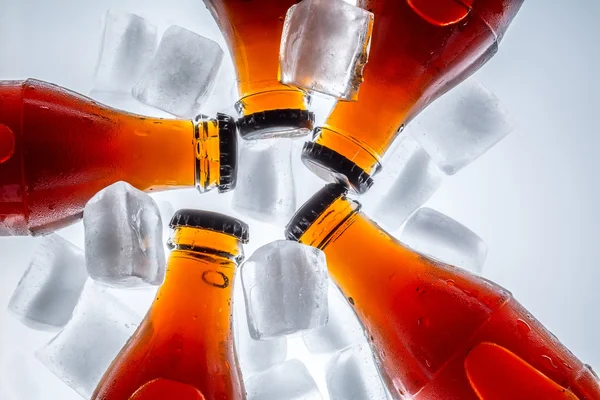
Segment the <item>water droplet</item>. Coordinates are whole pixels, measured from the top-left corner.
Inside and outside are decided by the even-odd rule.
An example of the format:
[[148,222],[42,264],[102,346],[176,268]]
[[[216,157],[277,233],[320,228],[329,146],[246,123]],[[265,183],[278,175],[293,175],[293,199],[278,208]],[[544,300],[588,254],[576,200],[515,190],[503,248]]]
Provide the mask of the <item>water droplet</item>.
[[447,279],[449,280],[446,280],[446,283],[450,286],[455,286],[455,281],[451,279]]
[[15,151],[15,139],[14,134],[10,128],[4,124],[0,124],[0,164],[10,159]]
[[550,363],[553,366],[551,367],[557,368],[557,367],[554,363],[554,362],[551,357],[550,357],[546,355],[542,355],[541,357],[547,359]]
[[518,319],[517,322],[517,328],[521,334],[528,334],[531,330],[531,328],[528,323],[521,319]]
[[431,368],[431,364],[429,360],[425,360],[425,362],[427,366],[427,367]]

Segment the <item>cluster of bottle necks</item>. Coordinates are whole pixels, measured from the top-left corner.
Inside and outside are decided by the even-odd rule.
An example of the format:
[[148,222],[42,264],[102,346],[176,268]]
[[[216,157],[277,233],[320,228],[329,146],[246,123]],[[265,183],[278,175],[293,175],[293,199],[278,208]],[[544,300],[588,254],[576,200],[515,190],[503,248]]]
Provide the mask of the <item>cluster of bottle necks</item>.
[[[346,198],[346,189],[361,193],[369,189],[383,156],[402,126],[436,98],[470,75],[494,54],[499,42],[523,0],[363,0],[358,3],[376,15],[369,59],[357,102],[339,102],[303,152],[303,162],[318,175],[338,182],[326,186],[298,211],[286,228],[287,238],[324,250],[331,276],[351,303],[364,326],[388,387],[396,398],[441,399],[600,399],[600,383],[589,367],[581,363],[501,287],[459,269],[429,260],[407,249],[360,212],[359,204]],[[221,193],[235,188],[238,133],[245,139],[267,137],[282,132],[312,130],[313,117],[307,108],[307,95],[299,89],[280,84],[277,77],[279,44],[285,13],[295,0],[205,0],[228,42],[236,66],[240,97],[237,107],[242,116],[236,121],[226,115],[196,120],[165,120],[122,113],[59,87],[36,80],[0,82],[0,235],[46,234],[80,219],[85,203],[99,190],[119,180],[146,191],[196,187],[202,192],[217,188]],[[231,318],[232,284],[238,263],[243,259],[242,244],[249,239],[245,223],[219,214],[181,209],[170,222],[174,230],[166,279],[143,323],[113,362],[93,395],[93,399],[243,399],[245,395],[232,341]]]

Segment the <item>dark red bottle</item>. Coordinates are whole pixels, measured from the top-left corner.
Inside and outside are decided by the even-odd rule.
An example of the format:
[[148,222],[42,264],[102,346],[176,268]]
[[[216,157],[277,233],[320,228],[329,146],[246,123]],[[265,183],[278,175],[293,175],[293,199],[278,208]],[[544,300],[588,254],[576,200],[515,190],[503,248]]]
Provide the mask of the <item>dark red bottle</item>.
[[196,186],[201,192],[216,188],[221,192],[230,190],[235,186],[236,166],[236,134],[233,119],[221,114],[217,119],[189,120],[160,119],[131,114],[110,108],[78,94],[52,84],[30,79],[25,81],[0,81],[0,236],[42,234],[64,227],[80,218],[85,204],[96,192],[117,181],[126,181],[141,190],[154,191]]

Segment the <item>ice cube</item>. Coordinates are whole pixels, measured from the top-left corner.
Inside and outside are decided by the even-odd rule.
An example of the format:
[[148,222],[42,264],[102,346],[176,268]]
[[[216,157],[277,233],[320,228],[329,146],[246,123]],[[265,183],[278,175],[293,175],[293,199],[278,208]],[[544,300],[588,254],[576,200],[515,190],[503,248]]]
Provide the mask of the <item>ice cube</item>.
[[514,121],[508,112],[490,90],[472,79],[466,81],[447,93],[427,107],[411,124],[411,132],[441,169],[447,174],[452,175],[476,159],[512,131],[515,125]]
[[245,382],[245,386],[248,400],[320,400],[322,399],[315,382],[304,364],[297,359],[293,359],[278,365],[266,371],[251,377]]
[[162,243],[164,247],[165,251],[165,255],[168,255],[169,251],[167,244],[167,242],[171,235],[171,229],[169,225],[172,218],[175,212],[173,205],[169,201],[161,200],[155,200],[158,207],[161,218],[163,230],[162,233]]
[[264,222],[275,223],[281,223],[290,219],[296,209],[296,194],[293,175],[291,154],[292,148],[292,140],[285,138],[274,138],[251,141],[242,141],[239,156],[237,187],[233,194],[232,207],[241,214]]
[[341,0],[304,0],[289,9],[285,19],[280,51],[280,79],[282,83],[294,85],[309,91],[319,92],[346,100],[357,100],[359,86],[363,80],[362,72],[367,61],[374,16],[371,12],[349,4]]
[[131,92],[127,93],[112,92],[106,91],[100,91],[93,89],[88,95],[89,97],[98,102],[116,109],[139,115],[160,118],[172,119],[173,115],[142,103],[131,96]]
[[221,48],[216,42],[178,26],[172,26],[167,29],[162,38],[155,56],[132,91],[133,96],[141,102],[181,117],[188,118],[193,118],[210,94],[221,66],[224,54]]
[[291,241],[279,240],[260,247],[252,255],[241,267],[241,274],[251,336],[256,339],[262,339],[295,333],[324,326],[328,320],[327,298],[328,278],[324,252],[316,248]]
[[125,182],[118,182],[99,191],[84,207],[84,216],[86,260],[88,273],[93,279],[112,286],[129,286],[160,285],[164,279],[166,266],[162,236],[163,228],[158,207],[153,199],[148,195]]
[[326,379],[330,400],[384,400],[388,399],[388,395],[373,358],[371,350],[368,344],[361,344],[344,350],[334,356],[327,366]]
[[330,283],[328,293],[328,322],[324,327],[307,332],[302,336],[307,349],[313,353],[327,353],[339,351],[351,345],[362,343],[366,343],[366,338],[364,330],[350,304],[337,287]]
[[487,253],[487,247],[481,238],[466,227],[455,220],[439,212],[429,208],[421,208],[407,221],[399,237],[400,241],[418,252],[452,265],[460,267],[476,273],[481,273]]
[[9,309],[19,317],[26,325],[36,329],[46,330],[58,329],[64,326],[71,317],[82,291],[88,275],[85,265],[85,257],[83,251],[63,238],[56,234],[51,234],[43,238],[40,246],[34,254],[28,268],[18,284],[9,302]]
[[72,318],[62,331],[47,344],[35,353],[36,357],[55,375],[85,398],[89,399],[109,365],[129,338],[134,332],[141,318],[126,305],[107,292],[107,288],[92,281],[88,280]]
[[140,78],[152,59],[156,50],[158,40],[157,33],[157,27],[140,16],[111,9],[107,11],[105,19],[103,40],[96,71],[94,89],[99,91],[120,92],[129,93]]
[[403,133],[392,151],[388,153],[383,161],[384,168],[375,178],[375,183],[369,192],[361,197],[361,202],[364,206],[366,213],[372,217],[375,221],[387,230],[392,232],[398,229],[412,213],[429,200],[441,184],[445,176],[431,159],[428,154],[415,139]]
[[236,348],[241,369],[244,377],[248,377],[258,372],[263,371],[277,364],[284,362],[287,356],[287,339],[283,337],[261,340],[255,340],[250,335],[247,318],[245,301],[241,282],[238,273],[234,286],[234,324],[236,343]]

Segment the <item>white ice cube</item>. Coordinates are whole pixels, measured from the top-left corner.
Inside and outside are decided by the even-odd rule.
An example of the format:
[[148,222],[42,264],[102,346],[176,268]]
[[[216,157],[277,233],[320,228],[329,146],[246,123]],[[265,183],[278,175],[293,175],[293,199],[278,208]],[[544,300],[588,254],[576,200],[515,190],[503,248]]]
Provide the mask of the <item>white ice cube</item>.
[[185,118],[193,118],[204,102],[210,95],[221,66],[224,54],[221,48],[216,42],[178,26],[172,26],[167,29],[162,38],[155,56],[137,84],[133,88],[132,93],[135,98],[144,103],[175,115]]
[[324,326],[328,319],[327,298],[328,278],[324,252],[316,248],[291,241],[279,240],[260,247],[252,255],[241,267],[241,274],[251,336],[256,339],[262,339],[295,333]]
[[329,396],[331,400],[388,400],[388,394],[378,370],[369,345],[367,343],[348,348],[335,355],[332,360],[328,363],[327,368],[326,377]]
[[157,27],[141,17],[137,15],[110,9],[106,14],[105,19],[103,39],[95,77],[94,89],[98,91],[120,92],[129,93],[140,78],[152,59],[156,50],[158,40],[157,33]]
[[142,318],[106,291],[109,289],[88,279],[79,303],[74,312],[73,317],[61,332],[46,345],[35,353],[36,357],[55,375],[85,398],[89,399],[103,375],[112,361],[133,333]]
[[27,325],[35,329],[49,330],[62,328],[69,320],[78,301],[88,276],[85,266],[85,257],[83,251],[63,238],[56,234],[50,234],[42,239],[40,246],[34,254],[28,268],[21,279],[9,302],[9,309],[14,313]]
[[246,378],[256,373],[268,369],[273,366],[284,362],[287,356],[287,339],[283,337],[261,340],[256,340],[251,337],[247,318],[245,301],[241,281],[238,273],[234,287],[234,325],[237,355],[243,375]]
[[392,232],[400,228],[409,216],[431,198],[441,184],[445,176],[432,160],[428,154],[414,138],[402,133],[395,144],[395,148],[390,151],[383,160],[383,170],[375,178],[375,183],[369,192],[362,196],[360,201],[365,208],[366,213],[372,217],[375,221],[387,230]]
[[245,386],[248,400],[320,400],[322,399],[315,382],[304,364],[295,358],[284,363],[278,365],[262,373],[254,375],[245,382]]
[[294,85],[309,91],[319,92],[346,100],[357,100],[359,87],[363,80],[362,73],[367,60],[374,17],[372,13],[347,3],[342,0],[304,0],[289,9],[284,25],[280,51],[280,79],[282,83]]
[[330,283],[328,293],[328,322],[324,327],[306,332],[303,336],[304,343],[310,352],[317,353],[327,353],[339,351],[351,345],[362,343],[366,343],[366,338],[364,330],[355,313],[348,301],[342,294],[339,289]]
[[475,273],[481,273],[487,253],[487,247],[481,238],[469,229],[450,217],[430,208],[421,208],[407,221],[399,237],[400,241],[416,251],[451,265],[461,267]]
[[132,286],[159,285],[164,280],[166,265],[162,236],[163,228],[159,210],[154,200],[147,194],[124,182],[118,182],[98,192],[85,206],[83,219],[85,228],[86,258],[87,269],[90,277],[105,284],[115,286]]
[[267,223],[282,223],[289,220],[296,210],[296,193],[295,189],[291,155],[292,149],[292,140],[288,138],[273,138],[250,141],[241,141],[241,148],[239,152],[238,177],[236,189],[233,193],[232,207],[241,214]]
[[424,110],[411,124],[411,133],[421,144],[440,168],[448,175],[454,174],[484,153],[514,129],[515,123],[512,117],[492,92],[479,83],[471,79],[464,82],[435,101]]

